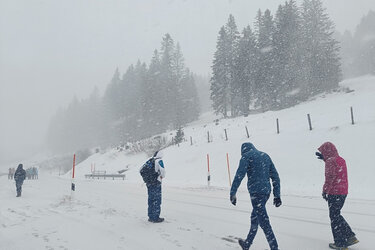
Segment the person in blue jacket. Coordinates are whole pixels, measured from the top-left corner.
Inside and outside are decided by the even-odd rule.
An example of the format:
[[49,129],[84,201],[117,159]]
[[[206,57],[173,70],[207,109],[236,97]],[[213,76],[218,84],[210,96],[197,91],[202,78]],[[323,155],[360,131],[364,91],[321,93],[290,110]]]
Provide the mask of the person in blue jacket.
[[278,173],[269,155],[256,149],[252,143],[243,143],[241,149],[241,154],[242,156],[234,179],[230,191],[230,200],[233,205],[236,205],[237,200],[236,195],[237,190],[246,174],[248,178],[247,187],[250,194],[251,201],[253,208],[251,215],[251,226],[247,237],[245,240],[241,239],[238,241],[242,249],[248,250],[253,242],[255,236],[259,225],[263,230],[271,250],[277,250],[278,246],[277,241],[273,232],[266,209],[266,203],[269,198],[271,191],[270,179],[272,180],[274,200],[274,205],[278,208],[282,203],[280,197],[280,181]]

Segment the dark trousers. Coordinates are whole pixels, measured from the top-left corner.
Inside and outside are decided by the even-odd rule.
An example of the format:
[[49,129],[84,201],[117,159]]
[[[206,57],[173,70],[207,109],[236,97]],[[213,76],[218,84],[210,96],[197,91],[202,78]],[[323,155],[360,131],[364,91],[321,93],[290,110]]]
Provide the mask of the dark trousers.
[[265,235],[271,249],[272,250],[278,250],[278,245],[275,236],[272,229],[266,209],[266,203],[269,198],[269,195],[256,194],[251,196],[251,201],[253,208],[251,215],[251,226],[245,243],[246,243],[248,247],[252,244],[256,234],[259,226],[263,229]]
[[155,219],[159,218],[161,209],[161,183],[159,184],[151,185],[147,185],[148,193],[148,217],[152,220],[157,220]]
[[346,221],[341,214],[341,210],[345,202],[346,196],[347,195],[328,195],[329,216],[331,221],[331,228],[333,235],[334,241],[337,246],[345,246],[348,239],[349,238],[355,235],[350,227]]
[[23,181],[16,181],[16,187],[17,195],[21,195],[22,191],[22,189]]

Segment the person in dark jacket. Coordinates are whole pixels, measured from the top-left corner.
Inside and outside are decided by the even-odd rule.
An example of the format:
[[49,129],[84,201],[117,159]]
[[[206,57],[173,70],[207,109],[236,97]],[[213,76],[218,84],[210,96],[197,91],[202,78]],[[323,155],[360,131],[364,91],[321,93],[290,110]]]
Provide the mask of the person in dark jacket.
[[341,214],[341,210],[344,205],[348,192],[348,183],[347,168],[345,160],[339,156],[338,152],[334,144],[330,142],[326,142],[318,148],[318,152],[316,152],[317,157],[325,162],[325,182],[323,188],[322,196],[328,203],[329,211],[329,215],[331,222],[331,228],[334,240],[334,243],[330,243],[329,247],[333,249],[345,249],[349,246],[359,242],[351,228]]
[[16,187],[17,195],[16,197],[20,197],[22,192],[22,186],[24,181],[26,177],[26,172],[23,168],[23,164],[19,164],[16,171],[15,170],[14,179],[16,183]]
[[239,239],[239,243],[242,248],[248,250],[253,242],[259,226],[262,228],[265,234],[271,250],[278,250],[278,244],[272,229],[266,209],[266,203],[269,198],[271,191],[270,179],[272,180],[274,200],[274,206],[279,207],[282,203],[280,197],[280,181],[278,173],[269,155],[256,149],[252,143],[243,143],[241,149],[242,156],[234,179],[230,191],[230,200],[233,205],[236,205],[237,200],[236,195],[237,190],[246,174],[248,178],[247,186],[250,196],[253,209],[251,216],[251,226],[246,240]]
[[161,210],[162,194],[162,179],[165,178],[165,173],[164,164],[162,159],[163,155],[163,151],[156,151],[153,156],[146,164],[142,166],[141,171],[143,167],[147,167],[149,162],[154,166],[152,166],[154,173],[153,177],[154,177],[151,181],[146,183],[148,194],[148,212],[149,222],[158,223],[163,222],[165,219],[160,217]]

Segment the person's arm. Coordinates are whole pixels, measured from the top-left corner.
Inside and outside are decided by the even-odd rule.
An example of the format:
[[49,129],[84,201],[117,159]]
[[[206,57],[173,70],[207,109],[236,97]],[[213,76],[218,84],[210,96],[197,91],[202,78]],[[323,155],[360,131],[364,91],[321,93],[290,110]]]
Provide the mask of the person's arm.
[[160,182],[161,180],[161,179],[165,178],[165,171],[164,164],[162,160],[163,159],[156,159],[155,163],[157,167],[157,172],[159,173],[159,177],[158,178]]
[[236,195],[237,190],[241,183],[247,172],[247,161],[243,156],[240,161],[239,166],[237,170],[236,174],[233,180],[230,192],[230,195],[231,197]]
[[277,171],[271,159],[270,160],[271,163],[270,168],[270,177],[272,181],[273,189],[273,194],[275,198],[280,198],[280,179]]

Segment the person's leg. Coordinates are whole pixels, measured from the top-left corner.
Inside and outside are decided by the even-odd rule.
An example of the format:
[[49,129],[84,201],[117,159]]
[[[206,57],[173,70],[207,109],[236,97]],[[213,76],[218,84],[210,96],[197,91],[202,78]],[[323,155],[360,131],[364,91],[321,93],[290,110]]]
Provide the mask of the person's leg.
[[272,250],[278,249],[278,246],[277,241],[272,229],[268,215],[266,209],[266,203],[269,197],[269,195],[263,195],[259,197],[259,202],[257,207],[256,210],[258,221],[260,226],[263,230],[267,240],[271,249]]
[[149,219],[154,219],[153,216],[153,209],[154,211],[153,204],[154,204],[153,199],[153,186],[149,185],[151,186],[147,186],[148,194],[148,215]]
[[161,184],[159,184],[155,186],[155,191],[154,195],[155,199],[155,207],[154,214],[155,218],[160,218],[161,208],[162,192],[161,188]]
[[345,220],[341,215],[341,210],[344,204],[346,196],[342,195],[328,195],[329,216],[331,221],[331,228],[335,244],[337,246],[342,247],[340,246],[345,246],[348,238],[348,235],[353,236],[351,230],[349,226]]
[[17,180],[16,185],[17,196],[21,196],[22,188],[22,183],[18,181]]
[[148,215],[151,220],[155,220],[159,218],[161,209],[160,207],[161,205],[161,184],[159,185],[149,185],[148,188]]
[[250,221],[251,223],[249,232],[246,239],[244,243],[245,248],[249,248],[251,244],[252,244],[257,232],[259,223],[258,222],[257,214],[256,213],[255,209],[254,207],[251,214]]
[[355,236],[355,235],[351,228],[345,219],[341,214],[341,210],[345,203],[346,197],[348,196],[344,195],[339,195],[338,198],[341,208],[340,209],[339,219],[340,227],[340,231],[343,238],[344,243],[348,242],[348,239]]

